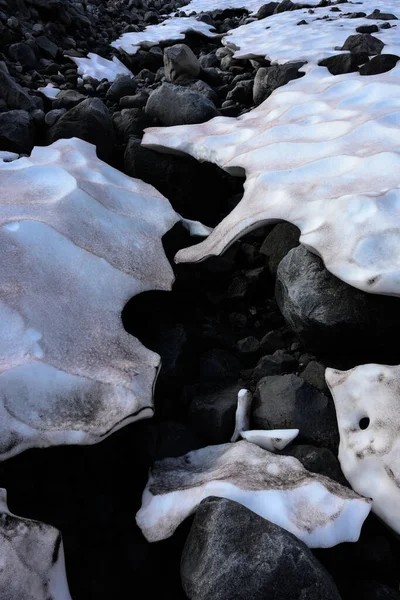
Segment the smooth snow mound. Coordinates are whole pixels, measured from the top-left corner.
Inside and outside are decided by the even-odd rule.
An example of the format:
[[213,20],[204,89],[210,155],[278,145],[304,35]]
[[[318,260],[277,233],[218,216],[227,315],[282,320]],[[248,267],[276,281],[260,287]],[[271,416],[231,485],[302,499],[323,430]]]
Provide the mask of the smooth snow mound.
[[187,32],[196,32],[208,37],[215,37],[217,34],[211,30],[215,28],[205,23],[197,20],[193,17],[175,17],[158,24],[148,26],[143,32],[129,32],[124,34],[110,45],[124,51],[130,55],[136,54],[140,47],[149,48],[163,41],[176,41],[183,40]]
[[173,280],[173,272],[163,250],[162,237],[179,219],[167,200],[153,187],[123,174],[97,158],[95,147],[79,139],[58,140],[50,146],[34,148],[31,157],[0,164],[0,269],[1,273],[0,300],[0,459],[5,459],[29,447],[79,443],[95,443],[126,424],[153,415],[152,389],[161,359],[124,330],[121,312],[128,300],[136,294],[153,289],[170,290]]

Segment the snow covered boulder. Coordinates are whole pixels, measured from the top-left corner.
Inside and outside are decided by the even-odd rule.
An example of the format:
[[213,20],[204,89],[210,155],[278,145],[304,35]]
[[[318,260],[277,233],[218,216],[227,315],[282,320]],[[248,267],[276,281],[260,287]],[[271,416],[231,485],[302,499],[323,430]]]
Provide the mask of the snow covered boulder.
[[0,459],[10,457],[29,447],[81,443],[96,443],[128,423],[153,414],[152,388],[159,366],[159,356],[148,350],[122,327],[121,312],[128,300],[136,294],[153,289],[169,290],[173,281],[173,272],[163,250],[161,237],[180,219],[167,200],[151,186],[122,174],[97,158],[95,147],[81,140],[59,140],[50,147],[35,147],[31,156],[0,165]]

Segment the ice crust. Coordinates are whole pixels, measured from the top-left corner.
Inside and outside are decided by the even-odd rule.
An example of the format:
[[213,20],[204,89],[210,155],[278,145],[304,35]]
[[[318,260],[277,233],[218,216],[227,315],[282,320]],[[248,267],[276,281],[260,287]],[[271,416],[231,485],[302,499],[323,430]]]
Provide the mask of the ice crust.
[[215,446],[211,446],[190,452],[182,457],[165,459],[155,463],[143,495],[141,508],[137,514],[136,521],[146,538],[151,542],[158,541],[171,536],[180,523],[193,512],[205,497],[215,496],[237,501],[262,517],[290,531],[310,547],[329,547],[345,541],[357,541],[362,525],[370,510],[370,501],[326,477],[308,472],[294,457],[278,456],[245,441]]
[[60,532],[52,526],[36,521],[19,517],[10,512],[7,505],[7,495],[5,489],[0,488],[0,562],[1,566],[0,589],[0,597],[4,600],[42,600],[46,599],[57,600],[71,600],[66,576],[63,546]]
[[49,83],[44,87],[39,87],[38,90],[40,92],[48,98],[51,99],[55,99],[61,90],[50,83]]
[[78,65],[78,73],[84,77],[82,78],[92,77],[98,80],[106,79],[112,83],[119,74],[133,76],[132,72],[115,56],[110,60],[106,59],[94,53],[90,52],[85,58],[81,58],[72,56],[68,57]]
[[196,32],[208,37],[214,37],[218,35],[213,31],[213,27],[193,17],[175,17],[166,20],[160,24],[150,25],[141,32],[129,32],[124,34],[119,38],[110,44],[115,48],[122,50],[130,55],[136,54],[141,47],[148,48],[158,44],[163,41],[175,41],[184,40],[186,32]]
[[[324,20],[315,21],[320,35],[310,34],[309,26],[293,26],[294,20],[301,18],[300,10],[276,15],[238,29],[227,40],[241,40],[242,48],[234,55],[267,54],[267,45],[253,33],[263,24],[271,27],[263,33],[269,41],[268,57],[278,61],[306,59],[310,61],[301,69],[306,75],[278,89],[257,108],[237,118],[217,117],[203,124],[147,129],[142,145],[161,151],[189,154],[201,161],[213,162],[234,175],[246,175],[245,192],[242,200],[202,243],[180,251],[175,259],[179,262],[195,262],[221,252],[246,232],[264,223],[288,221],[298,226],[302,234],[300,240],[306,247],[322,257],[327,268],[335,275],[351,285],[368,292],[395,295],[400,295],[400,150],[400,62],[389,72],[373,76],[361,76],[358,72],[336,76],[316,64],[321,57],[336,54],[333,45],[339,44],[359,26],[360,19]],[[371,12],[376,8],[400,15],[400,8],[393,9],[386,3],[366,0],[361,3],[340,5],[342,10]],[[383,52],[400,54],[400,26],[396,27],[375,34],[386,43]],[[314,17],[326,14],[326,8],[314,9]],[[373,24],[374,20],[362,19],[362,23]],[[342,22],[346,32],[342,35],[340,28]]]
[[373,498],[372,510],[400,535],[400,366],[391,366],[375,364],[365,364],[346,371],[330,369],[326,369],[326,380],[332,393],[335,405],[340,436],[339,459],[343,473],[355,491]]
[[160,364],[159,356],[147,349],[123,328],[121,312],[128,300],[136,294],[153,289],[170,290],[173,280],[173,272],[163,250],[161,238],[179,219],[167,200],[152,186],[126,176],[97,158],[95,147],[79,139],[57,141],[49,147],[34,147],[31,157],[0,164],[0,268],[2,275],[0,290],[0,459],[5,459],[29,447],[76,443],[95,443],[129,422],[153,415],[152,387]]

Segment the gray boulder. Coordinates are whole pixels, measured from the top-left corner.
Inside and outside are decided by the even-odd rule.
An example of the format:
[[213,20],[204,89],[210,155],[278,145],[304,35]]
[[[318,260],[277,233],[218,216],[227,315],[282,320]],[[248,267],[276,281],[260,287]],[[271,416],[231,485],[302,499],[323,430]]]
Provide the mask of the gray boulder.
[[253,99],[256,105],[262,103],[265,99],[269,97],[274,90],[286,84],[291,80],[302,77],[304,73],[299,72],[299,68],[305,64],[304,62],[295,62],[258,69],[254,82],[253,95]]
[[340,596],[331,577],[306,546],[294,536],[278,526],[269,522],[238,503],[222,498],[209,497],[201,502],[184,548],[181,561],[181,579],[184,590],[190,600],[298,600],[302,598],[309,600],[340,600]]
[[191,49],[186,44],[177,44],[164,49],[164,58],[165,76],[168,82],[173,82],[182,79],[195,78],[199,75],[201,67],[200,63]]
[[303,443],[326,447],[330,449],[337,450],[339,439],[335,410],[333,400],[324,395],[301,378],[293,374],[269,376],[263,378],[258,382],[252,408],[253,423],[255,429],[300,429],[298,441]]
[[146,106],[146,113],[151,117],[159,119],[163,124],[169,126],[187,124],[202,123],[216,116],[218,112],[214,104],[208,99],[201,94],[184,87],[175,85],[168,83],[163,83],[159,88],[153,91],[148,100]]

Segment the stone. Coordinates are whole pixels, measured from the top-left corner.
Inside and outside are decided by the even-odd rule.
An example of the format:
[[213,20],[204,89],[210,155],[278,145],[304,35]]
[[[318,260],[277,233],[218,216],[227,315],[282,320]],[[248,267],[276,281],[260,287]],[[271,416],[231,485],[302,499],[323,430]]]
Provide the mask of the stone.
[[369,34],[375,33],[379,31],[379,29],[377,25],[362,25],[358,27],[357,26],[356,30],[358,33]]
[[9,109],[25,110],[30,111],[37,107],[34,99],[9,75],[7,71],[0,68],[0,98],[4,100]]
[[269,2],[266,4],[261,6],[258,10],[256,14],[256,18],[260,20],[268,17],[272,15],[277,7],[279,3],[280,2]]
[[146,111],[149,116],[153,118],[157,118],[162,123],[169,126],[174,125],[201,123],[207,121],[217,115],[218,111],[213,103],[202,95],[187,88],[167,83],[163,83],[160,87],[152,92],[146,105]]
[[109,88],[106,95],[106,99],[111,100],[118,102],[122,97],[136,94],[137,88],[137,83],[135,79],[128,75],[118,75]]
[[282,331],[278,330],[271,330],[265,334],[265,336],[261,339],[260,346],[260,350],[265,353],[269,354],[273,354],[276,350],[283,349],[286,347],[284,336]]
[[385,44],[379,39],[367,33],[362,34],[357,34],[349,36],[344,43],[340,50],[347,50],[353,53],[365,53],[369,56],[380,54]]
[[200,378],[206,381],[221,380],[232,380],[238,376],[240,369],[240,363],[236,357],[226,351],[216,348],[205,352],[201,357],[199,365],[199,372]]
[[60,108],[58,109],[54,109],[48,112],[45,117],[45,123],[50,127],[54,125],[60,117],[64,115],[67,111],[65,108]]
[[258,382],[252,406],[253,426],[258,429],[300,429],[298,442],[326,447],[334,451],[338,449],[339,437],[334,406],[332,399],[325,396],[302,379],[294,374],[267,376]]
[[365,63],[359,70],[360,75],[375,75],[380,73],[384,73],[389,71],[395,67],[400,58],[399,56],[391,54],[383,54],[372,57],[370,61]]
[[188,597],[192,600],[265,600],[296,600],[302,597],[312,600],[340,600],[339,594],[331,577],[304,544],[280,527],[263,519],[239,504],[226,499],[211,497],[202,501],[198,508],[182,555],[181,566],[182,585]]
[[235,427],[235,419],[238,402],[238,394],[242,388],[240,385],[231,385],[227,387],[215,387],[211,391],[196,394],[191,401],[189,411],[189,421],[193,430],[203,439],[207,442],[213,444],[217,444],[230,441],[233,432]]
[[200,72],[200,64],[197,58],[191,49],[186,44],[177,44],[164,49],[164,60],[165,76],[168,82],[172,82],[192,78],[197,78]]
[[332,451],[327,448],[303,444],[299,445],[295,444],[285,448],[282,454],[295,457],[308,471],[326,476],[342,485],[348,486],[349,485],[341,470],[339,461]]
[[139,90],[136,94],[132,95],[124,96],[120,98],[119,105],[123,108],[144,108],[147,102],[148,98],[150,94],[147,90]]
[[119,112],[113,114],[113,122],[117,133],[126,143],[131,136],[141,136],[145,128],[151,126],[152,120],[144,111],[139,108],[127,108]]
[[95,145],[100,159],[105,160],[111,160],[113,152],[113,146],[115,142],[115,134],[112,121],[107,109],[100,99],[96,98],[87,98],[66,113],[50,128],[49,133],[52,142],[63,138],[67,139],[77,137]]
[[68,110],[78,105],[83,101],[87,99],[87,97],[76,90],[72,89],[62,90],[58,93],[53,102],[53,108],[55,109],[64,108]]
[[35,41],[39,49],[41,54],[45,57],[54,60],[57,56],[58,52],[58,48],[56,44],[50,40],[47,36],[42,35],[35,38]]
[[269,269],[272,275],[276,276],[277,270],[280,262],[288,253],[293,248],[297,247],[299,244],[300,231],[297,227],[289,223],[278,223],[272,230],[265,239],[260,249],[260,253],[264,254],[268,259],[268,263]]
[[371,14],[367,16],[368,19],[381,20],[387,21],[392,20],[396,20],[398,19],[394,14],[381,12],[379,9],[375,9]]
[[325,380],[325,366],[315,360],[311,360],[307,365],[300,375],[300,377],[306,381],[311,385],[320,391],[324,393],[330,394]]
[[34,144],[33,137],[33,129],[29,114],[23,110],[12,110],[6,112],[0,113],[0,149],[13,152],[30,154]]
[[253,336],[249,336],[238,341],[236,345],[238,350],[242,354],[253,354],[259,351],[260,347],[260,342]]
[[206,98],[210,100],[214,105],[218,104],[219,100],[218,95],[212,87],[207,83],[201,80],[191,81],[184,84],[187,88],[192,90],[201,94]]
[[252,373],[251,379],[255,384],[262,378],[267,376],[278,375],[292,372],[296,369],[297,363],[296,359],[291,355],[281,350],[277,350],[271,355],[262,356],[258,362]]
[[18,42],[10,46],[8,51],[10,57],[14,62],[18,62],[24,67],[28,69],[36,69],[38,62],[35,53],[31,46],[25,42]]
[[306,63],[302,62],[291,62],[286,64],[273,66],[265,68],[263,67],[257,70],[254,82],[253,95],[254,104],[258,105],[271,95],[274,90],[284,85],[290,81],[301,77],[305,74],[298,70]]
[[186,517],[193,513],[205,497],[218,496],[239,502],[260,516],[291,532],[310,547],[330,547],[345,541],[358,541],[361,527],[370,510],[370,500],[359,496],[352,491],[321,475],[310,473],[295,458],[274,454],[244,440],[238,442],[206,447],[176,458],[169,458],[155,463],[150,472],[148,481],[142,497],[142,505],[136,516],[136,521],[148,541],[155,542],[169,537]]
[[385,296],[371,295],[351,287],[328,272],[320,258],[307,250],[303,245],[291,250],[281,262],[278,268],[276,286],[276,301],[287,323],[298,335],[309,350],[319,350],[329,348],[331,352],[339,348],[341,353],[350,353],[356,350],[365,352],[374,350],[375,354],[380,350],[384,351],[387,345],[387,339],[391,339],[400,326],[400,317],[398,313],[398,299]]
[[[329,71],[333,75],[338,75],[357,71],[359,62],[356,55],[352,53],[345,53],[332,56],[322,60],[318,64],[321,66],[325,66]],[[367,61],[368,59],[368,55],[365,55]]]

